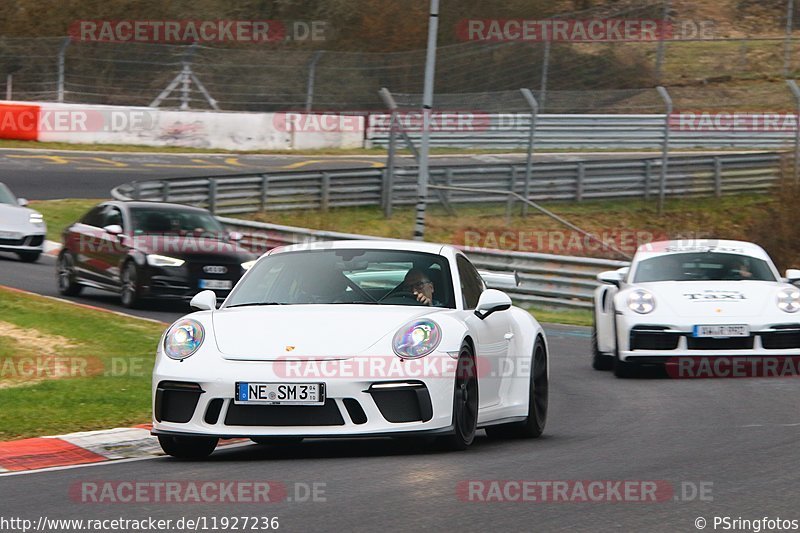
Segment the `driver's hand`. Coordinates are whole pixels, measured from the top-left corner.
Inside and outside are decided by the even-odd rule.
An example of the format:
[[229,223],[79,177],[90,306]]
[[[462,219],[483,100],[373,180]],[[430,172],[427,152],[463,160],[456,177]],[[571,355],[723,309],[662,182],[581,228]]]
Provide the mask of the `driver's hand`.
[[422,303],[429,306],[432,304],[432,300],[429,298],[424,294],[420,292],[415,291],[414,294],[418,302]]

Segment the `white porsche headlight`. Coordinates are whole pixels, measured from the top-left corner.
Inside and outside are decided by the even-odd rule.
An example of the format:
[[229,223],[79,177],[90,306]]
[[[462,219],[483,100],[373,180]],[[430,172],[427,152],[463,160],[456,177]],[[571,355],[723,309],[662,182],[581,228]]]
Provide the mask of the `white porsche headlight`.
[[147,257],[147,263],[152,266],[161,267],[178,267],[182,266],[185,262],[184,260],[155,254],[148,254]]
[[172,325],[166,335],[164,341],[164,350],[167,356],[173,359],[180,360],[190,357],[199,349],[203,342],[204,338],[204,328],[199,322],[189,319],[183,319]]
[[628,295],[628,307],[633,311],[640,314],[647,314],[653,311],[655,307],[655,301],[654,296],[650,292],[643,289],[637,289]]
[[779,291],[777,303],[778,308],[787,313],[794,313],[800,310],[800,289],[794,288],[786,288]]
[[242,269],[246,271],[250,269],[258,261],[256,260],[252,260],[241,264]]
[[44,220],[43,215],[37,212],[34,212],[29,214],[29,223],[33,225],[39,226],[43,226],[44,224]]
[[411,321],[398,330],[393,339],[393,349],[396,355],[407,359],[411,359],[423,357],[433,352],[441,341],[441,331],[439,326],[434,321],[427,319]]

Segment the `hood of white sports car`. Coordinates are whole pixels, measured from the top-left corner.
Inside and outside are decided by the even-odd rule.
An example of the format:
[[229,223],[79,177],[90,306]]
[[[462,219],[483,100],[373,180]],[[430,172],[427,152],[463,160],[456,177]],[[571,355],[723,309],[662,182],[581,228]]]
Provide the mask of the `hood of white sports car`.
[[442,312],[446,309],[417,306],[341,305],[283,305],[264,307],[246,307],[221,310],[213,313],[213,326],[217,347],[226,359],[245,360],[284,360],[290,357],[317,359],[340,359],[357,355],[370,347],[388,334],[392,335],[403,325],[412,319]]
[[34,210],[20,206],[0,203],[0,230],[11,231],[29,231],[31,227],[30,218],[31,214],[36,213]]
[[645,283],[638,284],[631,289],[641,288],[649,291],[654,295],[656,307],[675,316],[688,317],[742,317],[759,316],[771,311],[770,305],[778,312],[776,304],[777,293],[783,285],[775,282],[757,281],[669,281],[665,282]]

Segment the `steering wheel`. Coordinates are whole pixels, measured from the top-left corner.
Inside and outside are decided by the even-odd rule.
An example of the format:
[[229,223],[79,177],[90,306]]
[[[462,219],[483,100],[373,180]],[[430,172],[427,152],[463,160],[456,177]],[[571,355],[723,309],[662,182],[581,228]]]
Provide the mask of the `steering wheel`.
[[387,303],[392,303],[404,305],[417,304],[423,305],[417,298],[415,294],[407,290],[398,290],[391,292],[382,298],[381,298],[380,302]]

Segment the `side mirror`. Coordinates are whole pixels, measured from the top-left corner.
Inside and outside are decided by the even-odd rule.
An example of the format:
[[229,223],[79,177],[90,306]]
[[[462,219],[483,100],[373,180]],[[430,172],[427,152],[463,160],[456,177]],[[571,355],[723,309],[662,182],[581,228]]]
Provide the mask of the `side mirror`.
[[600,273],[596,276],[597,280],[603,283],[610,284],[615,286],[619,288],[621,283],[625,278],[629,270],[628,267],[624,267],[613,271],[605,271]]
[[216,310],[216,305],[217,301],[216,294],[210,290],[205,290],[195,295],[190,302],[190,308],[197,310]]
[[115,236],[119,235],[123,233],[123,229],[120,225],[114,224],[113,225],[109,225],[104,227],[103,229],[108,233]]
[[25,198],[18,198],[17,202],[19,206],[23,207],[27,207],[29,204],[28,200]]
[[486,319],[490,315],[495,312],[507,310],[511,307],[512,302],[509,296],[503,292],[495,289],[487,289],[481,294],[474,314],[482,320]]
[[798,281],[800,281],[800,269],[787,269],[785,273],[785,276],[788,282],[792,283]]
[[237,242],[242,240],[244,236],[241,232],[235,231],[231,231],[233,232],[229,232],[228,236],[231,241]]

